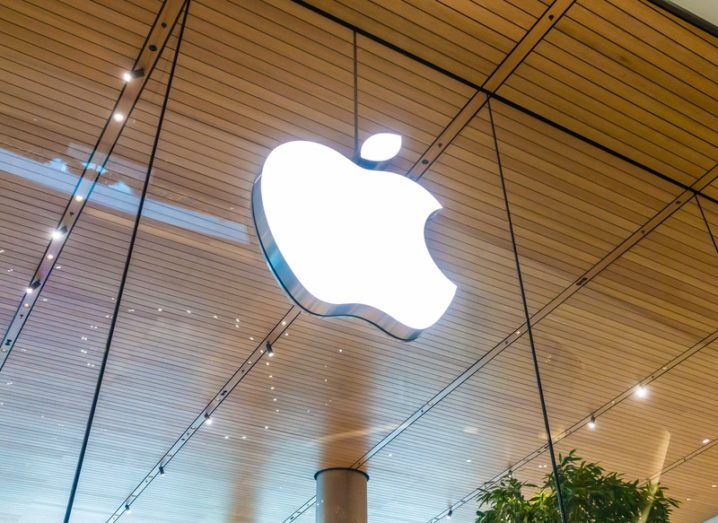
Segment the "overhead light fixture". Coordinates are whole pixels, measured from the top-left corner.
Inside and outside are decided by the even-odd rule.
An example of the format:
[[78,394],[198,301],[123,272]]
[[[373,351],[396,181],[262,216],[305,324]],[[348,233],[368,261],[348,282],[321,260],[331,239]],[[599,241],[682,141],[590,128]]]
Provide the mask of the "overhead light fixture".
[[447,515],[447,519],[451,519],[453,515],[453,508],[450,507],[448,512]]
[[122,113],[118,112],[115,112],[113,115],[113,119],[118,122],[122,122],[125,118],[125,117]]
[[126,503],[125,506],[125,510],[128,515],[131,514],[131,509],[130,505]]
[[266,351],[268,355],[268,357],[273,357],[274,353],[273,349],[270,343],[268,341],[266,344]]
[[79,202],[82,202],[84,200],[84,196],[79,194],[77,195],[76,195],[74,199]]
[[592,415],[589,422],[588,423],[588,428],[592,430],[594,430],[596,427],[596,419],[594,415]]
[[711,440],[709,438],[705,438],[702,442],[704,445],[710,443]]
[[205,422],[207,425],[211,425],[212,423],[212,419],[210,414],[206,412],[204,414]]
[[131,82],[133,79],[138,78],[144,76],[144,70],[141,68],[129,71],[125,71],[122,75],[122,77],[123,81],[127,82]]
[[66,225],[63,225],[53,231],[51,235],[52,239],[57,240],[62,238],[67,234],[68,230]]
[[26,294],[31,294],[39,287],[41,283],[40,280],[36,279],[30,285],[26,290]]
[[642,384],[639,384],[635,390],[635,394],[637,398],[641,398],[642,399],[647,397],[648,393],[648,391],[647,387]]
[[159,472],[160,476],[164,476],[165,474],[165,470],[163,466],[161,464],[159,467]]

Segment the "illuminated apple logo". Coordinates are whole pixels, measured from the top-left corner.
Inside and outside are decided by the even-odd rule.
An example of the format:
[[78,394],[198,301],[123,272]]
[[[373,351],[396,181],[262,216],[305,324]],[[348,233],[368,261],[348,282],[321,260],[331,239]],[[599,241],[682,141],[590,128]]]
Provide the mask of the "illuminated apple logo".
[[[289,295],[303,309],[321,316],[356,316],[373,323],[391,335],[404,340],[412,340],[441,317],[453,299],[456,287],[436,266],[426,246],[424,231],[426,220],[442,206],[428,191],[414,181],[397,173],[363,168],[329,147],[308,141],[294,141],[279,146],[270,153],[253,187],[252,208],[259,239],[270,268]],[[365,162],[382,162],[394,157],[401,147],[401,137],[385,132],[369,138],[362,147],[361,155]]]

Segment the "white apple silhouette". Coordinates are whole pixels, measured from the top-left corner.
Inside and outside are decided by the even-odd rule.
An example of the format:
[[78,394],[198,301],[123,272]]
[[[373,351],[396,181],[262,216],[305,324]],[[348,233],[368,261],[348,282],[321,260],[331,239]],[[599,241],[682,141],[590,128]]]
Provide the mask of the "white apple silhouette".
[[[279,146],[270,153],[253,187],[252,210],[260,241],[269,265],[280,283],[295,302],[309,312],[324,316],[352,315],[370,321],[391,335],[404,340],[412,340],[441,317],[453,299],[456,287],[436,266],[426,246],[424,231],[426,220],[442,206],[428,191],[411,179],[392,172],[365,169],[327,146],[307,141],[293,141]],[[362,149],[362,156],[373,161],[385,160],[395,155],[401,145],[400,136],[382,134],[369,138]],[[376,152],[376,145],[390,144],[391,152]]]

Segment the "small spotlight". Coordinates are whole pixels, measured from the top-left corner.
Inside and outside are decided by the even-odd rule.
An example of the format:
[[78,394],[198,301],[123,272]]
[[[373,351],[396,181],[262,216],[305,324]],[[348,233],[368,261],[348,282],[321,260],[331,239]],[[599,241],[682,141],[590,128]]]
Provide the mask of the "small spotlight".
[[266,351],[268,355],[269,358],[273,357],[274,353],[273,349],[270,343],[268,341],[266,344]]
[[126,503],[125,506],[125,510],[127,514],[131,514],[131,509],[130,505]]
[[635,396],[642,399],[647,397],[648,393],[648,389],[643,384],[639,384],[637,388],[635,390]]
[[26,294],[31,294],[39,287],[41,283],[40,280],[35,279],[26,290]]
[[451,519],[453,515],[453,509],[451,508],[449,508],[449,510],[447,514],[447,519]]
[[212,419],[210,414],[206,412],[204,414],[205,422],[207,425],[211,425],[212,423]]
[[711,440],[709,438],[705,438],[702,442],[704,445],[710,443]]
[[122,113],[118,112],[115,112],[113,115],[113,119],[118,122],[122,122],[125,118],[125,117]]
[[53,231],[51,235],[52,239],[57,240],[62,238],[66,235],[68,230],[66,225],[63,225],[57,229]]
[[126,71],[122,74],[122,78],[124,82],[129,82],[136,78],[140,78],[140,77],[144,76],[144,71],[141,67],[140,69],[136,69],[131,71]]
[[588,428],[592,430],[594,430],[596,427],[596,420],[595,416],[592,415],[590,420],[588,423]]
[[165,474],[165,470],[163,466],[161,465],[160,464],[159,471],[160,476],[164,476]]

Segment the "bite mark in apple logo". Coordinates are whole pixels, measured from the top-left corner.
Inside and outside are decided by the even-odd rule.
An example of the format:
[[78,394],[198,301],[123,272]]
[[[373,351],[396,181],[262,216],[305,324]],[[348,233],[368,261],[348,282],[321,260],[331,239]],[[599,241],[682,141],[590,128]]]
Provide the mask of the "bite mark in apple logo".
[[[269,266],[279,282],[293,301],[308,312],[322,316],[355,316],[371,322],[392,336],[404,340],[412,340],[440,319],[452,301],[457,287],[437,267],[427,248],[424,232],[426,220],[442,206],[426,189],[414,181],[397,173],[363,168],[329,147],[309,141],[292,141],[276,147],[268,156],[252,190],[252,212],[260,243]],[[401,146],[401,137],[383,132],[370,138],[362,146],[361,157],[370,162],[381,162],[395,156]]]

